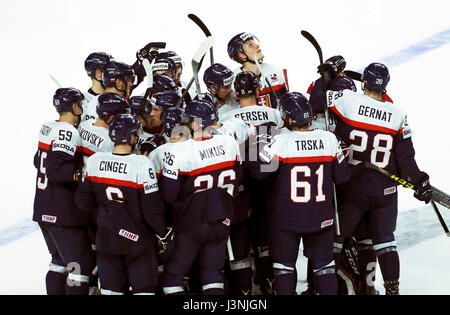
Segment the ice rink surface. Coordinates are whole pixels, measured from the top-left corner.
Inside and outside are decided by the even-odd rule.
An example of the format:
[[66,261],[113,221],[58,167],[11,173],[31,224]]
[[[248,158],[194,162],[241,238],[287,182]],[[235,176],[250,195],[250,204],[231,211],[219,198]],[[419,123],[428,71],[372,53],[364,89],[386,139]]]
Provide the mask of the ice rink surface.
[[[0,81],[2,89],[2,114],[0,118],[1,156],[3,179],[0,183],[2,219],[0,223],[0,294],[45,294],[44,278],[50,258],[36,223],[31,222],[36,174],[32,161],[37,145],[38,132],[42,123],[57,117],[51,101],[56,86],[49,78],[50,73],[64,86],[72,86],[86,91],[90,82],[84,71],[84,60],[92,51],[106,51],[120,61],[134,63],[136,51],[151,41],[167,41],[167,50],[174,50],[184,59],[185,67],[182,79],[188,81],[192,73],[189,60],[204,37],[200,29],[186,17],[188,13],[194,13],[204,21],[216,39],[214,50],[215,60],[233,69],[239,66],[227,56],[226,46],[230,38],[240,32],[247,31],[259,37],[266,62],[288,69],[290,90],[304,93],[311,82],[317,78],[318,58],[314,49],[299,33],[304,29],[313,34],[322,47],[325,59],[336,54],[344,55],[349,70],[360,70],[373,61],[384,62],[390,69],[391,79],[387,90],[395,105],[406,109],[411,127],[418,165],[430,175],[432,185],[450,193],[450,161],[448,80],[450,48],[450,25],[448,17],[450,1],[324,1],[318,2],[290,1],[194,1],[184,2],[122,1],[21,1],[1,3],[0,18],[0,59],[2,63]],[[407,189],[399,189],[399,216],[396,234],[401,265],[400,294],[450,294],[450,239],[445,236],[431,207],[417,201]],[[304,288],[304,259],[299,259],[299,290]],[[450,210],[439,206],[444,217],[450,225]],[[377,274],[376,286],[383,293],[381,275]],[[144,87],[140,85],[135,94],[143,93]]]

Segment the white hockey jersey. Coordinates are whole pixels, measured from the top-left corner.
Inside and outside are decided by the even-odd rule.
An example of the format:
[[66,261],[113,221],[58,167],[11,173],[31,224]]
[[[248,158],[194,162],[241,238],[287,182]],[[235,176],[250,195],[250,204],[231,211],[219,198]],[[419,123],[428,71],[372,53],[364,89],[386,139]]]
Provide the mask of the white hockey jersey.
[[234,118],[230,118],[222,123],[220,127],[216,129],[216,132],[223,135],[229,135],[233,137],[239,144],[243,143],[251,136],[256,134],[256,128],[252,125],[247,123],[240,119]]
[[95,126],[94,124],[96,120],[90,118],[89,120],[82,122],[78,128],[78,131],[82,140],[81,143],[81,151],[83,154],[83,161],[85,166],[88,158],[94,154],[98,152],[112,152],[114,149],[114,145],[113,141],[109,138],[109,129],[103,127]]
[[[285,69],[282,70],[275,66],[265,63],[261,63],[261,86],[260,95],[258,100],[258,104],[264,106],[276,108],[277,106],[276,101],[272,94],[269,86],[266,81],[266,77],[277,94],[279,98],[283,93],[289,92],[289,88],[287,74],[287,70]],[[238,73],[242,72],[242,68],[238,68],[233,70],[235,77]]]
[[82,115],[81,122],[91,119],[96,119],[98,118],[98,114],[96,112],[97,105],[98,103],[98,99],[99,95],[95,96],[92,96],[92,97],[87,104],[83,109],[83,113]]
[[219,121],[222,123],[229,119],[234,118],[242,119],[243,121],[256,127],[262,124],[270,122],[274,123],[278,128],[282,127],[284,123],[281,117],[280,111],[274,108],[267,107],[265,106],[254,105],[250,106],[242,107],[231,111],[225,114],[223,118]]

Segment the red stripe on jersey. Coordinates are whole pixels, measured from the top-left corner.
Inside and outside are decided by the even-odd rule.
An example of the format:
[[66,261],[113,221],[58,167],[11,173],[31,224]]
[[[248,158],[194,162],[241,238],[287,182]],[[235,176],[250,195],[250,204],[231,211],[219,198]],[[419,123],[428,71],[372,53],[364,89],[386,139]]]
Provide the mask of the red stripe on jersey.
[[209,172],[220,169],[232,166],[234,166],[236,162],[235,160],[231,161],[228,161],[208,166],[187,172],[180,171],[180,175],[189,175],[191,176],[200,174],[205,172]]
[[378,131],[395,135],[402,132],[402,130],[396,130],[385,127],[380,126],[366,123],[364,123],[349,119],[345,117],[337,110],[335,106],[333,106],[329,108],[338,115],[343,121],[349,125],[359,128],[370,130]]
[[[270,86],[266,88],[261,90],[260,93],[260,97],[264,95],[270,94],[271,92]],[[276,91],[277,91],[283,88],[286,88],[286,84],[277,84],[279,85],[272,86],[275,92]]]
[[88,156],[91,156],[97,152],[95,152],[86,147],[82,147],[84,146],[80,147],[81,148],[80,151]]
[[195,141],[202,141],[209,140],[213,138],[214,137],[210,136],[208,137],[194,138]]
[[289,86],[287,73],[287,69],[283,69],[283,72],[285,79],[287,92],[289,92]]
[[91,176],[86,175],[86,178],[90,180],[91,182],[107,184],[125,187],[129,187],[137,189],[142,188],[145,186],[143,184],[139,184],[135,182],[110,178]]
[[308,88],[307,90],[307,94],[311,94],[312,89],[314,85],[314,82],[312,82]]
[[385,101],[392,103],[393,103],[393,101],[389,96],[388,94],[383,94],[382,96],[382,100]]
[[295,157],[281,158],[277,157],[284,163],[305,163],[324,162],[329,162],[333,161],[334,157],[332,156],[312,156],[310,157]]
[[50,148],[52,144],[48,144],[41,142],[39,142],[38,147],[41,149],[48,150],[46,151],[50,150]]

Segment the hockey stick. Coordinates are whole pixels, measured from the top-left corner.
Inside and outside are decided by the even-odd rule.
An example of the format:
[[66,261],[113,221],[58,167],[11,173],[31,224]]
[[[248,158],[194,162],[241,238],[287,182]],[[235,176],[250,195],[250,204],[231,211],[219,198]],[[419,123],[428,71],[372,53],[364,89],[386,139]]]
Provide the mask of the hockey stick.
[[277,107],[275,108],[279,109],[280,105],[280,101],[273,88],[270,82],[267,77],[263,75],[262,70],[260,65],[260,61],[256,58],[256,53],[254,56],[254,60],[259,72],[262,74],[260,75],[265,77],[264,78],[276,100],[277,104]]
[[201,67],[203,60],[204,57],[206,53],[214,43],[214,38],[211,36],[205,39],[201,44],[194,55],[192,59],[192,63],[193,71],[194,74],[190,81],[186,87],[186,88],[180,99],[176,105],[177,108],[180,107],[183,101],[184,97],[195,80],[195,77],[197,77],[196,85],[198,83],[198,87],[200,90],[200,83],[199,85],[198,78],[198,73]]
[[[450,234],[448,228],[439,211],[435,203],[435,201],[444,206],[450,209],[450,196],[446,194],[432,186],[431,185],[432,193],[432,205],[435,212],[438,217],[439,221],[445,232],[448,237],[450,237]],[[415,191],[416,189],[415,185],[407,180],[404,179],[394,174],[392,174],[384,169],[377,166],[369,162],[365,161],[362,162],[364,167],[375,170],[381,173],[400,184],[405,187],[411,189]]]
[[50,75],[49,74],[50,79],[56,84],[58,88],[61,88],[62,87],[60,83],[58,82],[54,76]]
[[215,40],[212,36],[208,36],[202,43],[194,55],[192,61],[193,76],[195,81],[197,94],[201,94],[200,84],[198,74],[199,70],[201,66],[202,60],[208,49],[211,49],[213,45]]
[[[314,47],[319,57],[320,67],[320,73],[322,84],[322,102],[325,106],[325,121],[326,131],[329,131],[329,118],[328,107],[326,99],[326,93],[327,87],[326,83],[324,79],[323,66],[323,56],[322,51],[320,46],[316,40],[308,31],[302,30],[301,33]],[[337,199],[335,186],[333,183],[333,192],[335,204],[335,209],[336,231],[336,235],[339,236],[341,235],[340,230],[339,220],[339,216],[337,206]]]
[[[195,23],[199,26],[204,33],[206,37],[212,36],[211,32],[209,30],[200,18],[193,14],[188,14],[188,18],[189,18]],[[213,51],[213,47],[211,45],[210,52],[210,60],[212,66],[214,63]]]
[[344,75],[353,80],[355,80],[361,82],[362,82],[362,74],[358,72],[350,70],[345,70],[343,71]]

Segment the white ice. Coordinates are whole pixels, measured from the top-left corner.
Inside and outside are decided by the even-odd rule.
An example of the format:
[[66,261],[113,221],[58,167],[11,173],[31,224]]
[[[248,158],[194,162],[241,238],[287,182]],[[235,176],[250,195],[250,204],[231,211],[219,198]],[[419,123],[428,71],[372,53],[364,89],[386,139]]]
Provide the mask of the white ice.
[[[117,60],[132,63],[135,59],[135,51],[150,41],[167,41],[167,49],[178,51],[185,61],[184,80],[190,80],[190,59],[204,36],[198,27],[186,17],[188,13],[194,13],[204,20],[216,39],[214,50],[215,60],[233,69],[239,66],[229,59],[226,50],[227,41],[237,33],[245,31],[255,34],[260,39],[266,62],[287,68],[291,91],[305,92],[308,86],[317,76],[316,69],[318,58],[312,46],[299,33],[303,28],[312,33],[322,46],[325,58],[341,53],[347,60],[347,69],[356,70],[450,28],[448,17],[450,6],[449,1],[331,1],[236,1],[86,1],[30,1],[20,0],[1,3],[0,15],[0,86],[2,93],[0,124],[0,138],[2,146],[1,162],[3,179],[0,183],[2,217],[0,224],[0,280],[0,294],[45,294],[44,278],[50,258],[40,232],[36,231],[16,240],[2,243],[14,229],[32,216],[36,172],[32,160],[37,147],[38,132],[42,123],[57,117],[51,102],[56,86],[49,78],[50,73],[64,86],[73,86],[85,91],[90,85],[84,70],[84,58],[93,51],[105,51],[111,53]],[[450,109],[448,98],[448,82],[450,47],[448,43],[390,69],[391,77],[387,91],[397,105],[407,110],[419,167],[430,174],[432,184],[446,192],[450,192],[448,161],[450,151],[447,126]],[[399,250],[401,265],[401,294],[450,294],[450,241],[443,232],[428,239],[417,239],[417,244]],[[399,213],[423,207],[406,189],[399,189]],[[381,276],[377,274],[377,286],[383,293]],[[300,258],[300,279],[304,277]],[[450,211],[440,206],[442,212]],[[437,218],[432,224],[439,225]],[[143,92],[142,85],[137,92]]]

